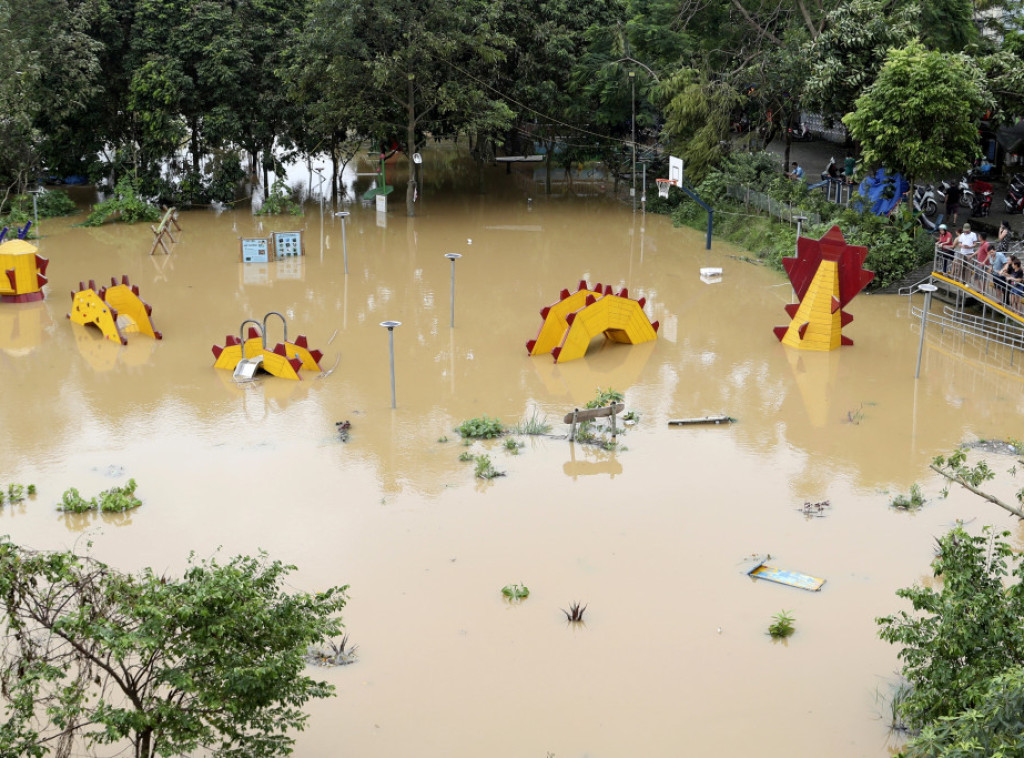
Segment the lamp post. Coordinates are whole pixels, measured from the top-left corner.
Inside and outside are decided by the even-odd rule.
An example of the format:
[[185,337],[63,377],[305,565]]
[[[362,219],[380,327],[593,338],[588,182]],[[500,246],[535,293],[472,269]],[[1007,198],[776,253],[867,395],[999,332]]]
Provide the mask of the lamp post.
[[923,349],[926,325],[931,303],[932,294],[937,290],[936,286],[929,283],[919,285],[918,290],[925,292],[925,298],[922,312],[921,331],[917,361],[915,373],[915,379],[919,378]]
[[394,328],[402,324],[398,321],[384,321],[379,324],[388,329],[389,339],[390,370],[391,378],[391,407],[396,409],[395,373],[394,359],[393,334]]
[[447,253],[443,256],[451,261],[451,283],[450,306],[451,315],[450,318],[450,328],[454,328],[455,291],[455,262],[463,256],[461,254],[453,253]]
[[634,213],[636,210],[636,177],[635,173],[636,155],[635,124],[635,70],[629,70],[628,75],[631,86],[631,139],[632,159],[631,163],[632,185],[633,207]]
[[340,218],[342,223],[343,248],[344,270],[345,275],[348,275],[347,253],[346,230],[346,220],[349,216],[350,212],[345,211],[335,212],[334,216]]

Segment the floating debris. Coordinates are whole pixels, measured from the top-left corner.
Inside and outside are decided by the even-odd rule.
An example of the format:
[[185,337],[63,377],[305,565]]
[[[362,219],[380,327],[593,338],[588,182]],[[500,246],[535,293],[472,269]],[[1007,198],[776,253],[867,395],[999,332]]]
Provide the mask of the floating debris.
[[754,556],[744,561],[744,567],[743,572],[752,578],[765,580],[810,591],[819,591],[826,580],[796,572],[765,565],[771,556],[766,554],[762,556]]
[[734,423],[738,420],[728,416],[721,415],[717,416],[710,416],[681,419],[674,419],[667,421],[668,425],[673,426],[711,424],[719,424]]
[[351,427],[350,421],[346,420],[344,421],[335,422],[338,435],[343,444],[349,440],[349,431]]
[[819,502],[813,502],[805,501],[802,507],[797,509],[799,511],[809,518],[814,517],[823,517],[827,515],[826,509],[831,507],[830,500],[824,500]]
[[334,667],[348,665],[355,662],[358,646],[349,646],[349,639],[346,633],[337,644],[330,640],[326,640],[326,646],[309,646],[305,658],[307,664],[324,667]]

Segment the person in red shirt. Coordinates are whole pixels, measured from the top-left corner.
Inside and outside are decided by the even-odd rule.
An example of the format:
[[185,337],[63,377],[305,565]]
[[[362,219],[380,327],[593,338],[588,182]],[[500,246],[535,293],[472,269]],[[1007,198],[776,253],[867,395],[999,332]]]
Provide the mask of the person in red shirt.
[[936,252],[941,268],[942,274],[947,272],[953,259],[953,251],[954,239],[946,224],[939,224],[939,234],[936,246]]
[[973,280],[976,287],[983,293],[987,291],[991,273],[992,259],[993,256],[992,247],[988,241],[986,232],[981,232],[980,235],[981,240],[975,254],[975,265],[972,270],[973,272]]

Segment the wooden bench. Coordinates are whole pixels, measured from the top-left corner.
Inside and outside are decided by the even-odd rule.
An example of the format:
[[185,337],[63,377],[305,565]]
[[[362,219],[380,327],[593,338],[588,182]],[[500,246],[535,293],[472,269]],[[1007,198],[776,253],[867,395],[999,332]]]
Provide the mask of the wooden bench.
[[616,403],[600,408],[579,410],[578,408],[564,416],[563,422],[571,425],[569,437],[570,442],[575,440],[577,423],[610,416],[612,420],[612,434],[613,438],[617,436],[616,421],[616,415],[625,409],[624,403]]
[[177,221],[177,215],[176,208],[172,207],[170,208],[164,208],[165,212],[157,227],[151,225],[151,229],[155,236],[154,242],[150,252],[151,256],[155,253],[158,246],[162,248],[165,254],[169,254],[169,250],[164,240],[165,236],[170,239],[171,244],[177,242],[171,230],[172,225],[175,230],[180,231],[180,227]]

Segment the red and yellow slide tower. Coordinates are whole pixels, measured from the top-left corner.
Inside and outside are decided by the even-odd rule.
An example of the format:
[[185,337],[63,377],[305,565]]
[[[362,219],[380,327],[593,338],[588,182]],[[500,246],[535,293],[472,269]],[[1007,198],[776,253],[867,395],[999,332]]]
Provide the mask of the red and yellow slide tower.
[[830,351],[844,345],[853,345],[853,340],[841,334],[841,328],[851,322],[854,317],[842,310],[874,277],[875,273],[862,268],[867,254],[867,247],[847,244],[838,226],[833,226],[822,238],[816,240],[800,236],[797,243],[797,258],[783,258],[783,264],[800,302],[784,306],[792,319],[788,326],[774,327],[774,333],[783,344],[803,350]]
[[625,287],[615,295],[611,286],[598,284],[591,290],[585,280],[581,280],[575,293],[563,289],[558,301],[542,309],[540,314],[544,320],[536,338],[527,342],[526,346],[530,356],[550,352],[557,364],[583,357],[592,338],[602,333],[610,340],[621,343],[638,344],[656,339],[659,322],[651,322],[644,311],[645,299],[631,300]]

